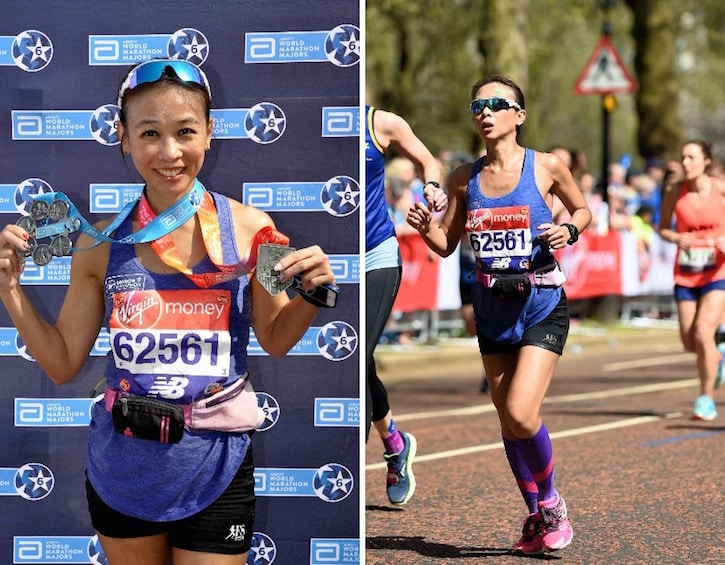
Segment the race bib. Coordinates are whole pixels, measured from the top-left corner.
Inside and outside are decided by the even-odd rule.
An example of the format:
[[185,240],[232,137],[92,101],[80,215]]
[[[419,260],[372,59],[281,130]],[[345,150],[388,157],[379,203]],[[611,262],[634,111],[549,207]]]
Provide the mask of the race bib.
[[510,206],[506,207],[474,209],[467,212],[466,230],[468,234],[470,244],[477,261],[478,268],[486,271],[493,270],[510,270],[525,271],[529,269],[532,250],[531,222],[529,206]]
[[716,250],[710,246],[706,248],[700,248],[680,249],[678,253],[677,261],[682,271],[689,272],[700,272],[712,269],[716,266]]
[[[230,292],[226,290],[201,289],[170,291],[138,290],[116,293],[113,297],[113,309],[109,324],[112,351],[116,367],[135,375],[152,377],[148,379],[138,378],[139,382],[156,382],[162,380],[168,385],[173,379],[177,389],[189,380],[184,377],[207,377],[198,383],[203,389],[205,380],[224,380],[228,375],[230,364],[231,338],[229,327],[231,304]],[[196,391],[186,391],[196,397]],[[154,380],[153,375],[163,376]]]

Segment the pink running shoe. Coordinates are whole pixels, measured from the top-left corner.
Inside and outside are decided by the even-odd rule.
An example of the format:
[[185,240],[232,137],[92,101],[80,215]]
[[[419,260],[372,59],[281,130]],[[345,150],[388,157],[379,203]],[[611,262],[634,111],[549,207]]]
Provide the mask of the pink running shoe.
[[539,507],[543,522],[543,543],[545,550],[559,550],[568,546],[571,542],[573,538],[573,529],[568,519],[566,505],[564,500],[557,492],[556,496],[544,501],[539,501]]
[[515,554],[533,555],[543,553],[543,521],[540,513],[538,512],[529,515],[524,521],[522,529],[522,536],[518,542],[513,545],[511,552]]

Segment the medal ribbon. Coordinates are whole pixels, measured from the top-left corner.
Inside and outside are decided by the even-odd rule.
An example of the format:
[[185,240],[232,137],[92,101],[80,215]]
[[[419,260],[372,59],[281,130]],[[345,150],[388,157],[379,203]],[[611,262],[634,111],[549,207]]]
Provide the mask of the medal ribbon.
[[[200,205],[195,212],[199,221],[203,240],[208,256],[219,271],[203,273],[193,273],[182,261],[178,250],[173,240],[167,233],[151,242],[150,245],[164,263],[184,274],[200,288],[208,288],[239,277],[249,273],[256,267],[258,244],[270,243],[285,245],[289,244],[289,238],[270,226],[260,229],[253,238],[247,257],[235,265],[224,265],[219,223],[215,205],[212,196],[208,191],[204,190]],[[138,220],[142,230],[157,218],[143,193],[139,199]]]
[[97,229],[85,219],[66,195],[61,192],[44,193],[35,197],[35,199],[44,201],[49,204],[56,200],[62,200],[68,205],[69,209],[68,215],[79,222],[81,230],[96,240],[90,247],[84,248],[72,247],[73,251],[89,249],[103,242],[131,244],[140,243],[148,243],[172,231],[184,223],[194,215],[200,205],[205,190],[202,184],[196,180],[192,190],[184,197],[165,210],[144,228],[121,239],[114,239],[111,234],[119,227],[132,211],[137,201],[129,202],[102,232]]

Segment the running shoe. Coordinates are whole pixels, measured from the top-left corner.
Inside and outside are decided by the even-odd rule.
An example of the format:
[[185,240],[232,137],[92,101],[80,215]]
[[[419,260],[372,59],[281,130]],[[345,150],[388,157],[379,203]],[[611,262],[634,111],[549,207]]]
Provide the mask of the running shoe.
[[383,456],[387,463],[387,495],[391,504],[396,505],[405,505],[411,498],[415,490],[416,484],[412,468],[413,461],[417,450],[417,443],[415,438],[411,433],[400,432],[405,445],[399,454],[392,454],[384,453]]
[[529,515],[524,521],[522,529],[522,536],[518,542],[514,544],[511,551],[515,554],[532,555],[539,554],[544,551],[543,544],[543,521],[540,511]]
[[702,395],[697,398],[694,405],[693,415],[693,419],[707,421],[711,421],[718,417],[714,400],[706,396]]
[[567,508],[564,500],[557,492],[556,496],[544,501],[539,501],[539,507],[543,522],[543,545],[545,550],[559,550],[568,546],[571,542],[573,538],[573,530],[567,515]]

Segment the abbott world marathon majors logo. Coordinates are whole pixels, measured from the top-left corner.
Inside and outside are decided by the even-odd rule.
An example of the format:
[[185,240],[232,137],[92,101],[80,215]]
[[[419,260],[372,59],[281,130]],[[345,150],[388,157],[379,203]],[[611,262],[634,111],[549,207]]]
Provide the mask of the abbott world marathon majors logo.
[[170,58],[189,61],[197,65],[204,63],[209,53],[209,41],[203,32],[193,28],[182,28],[170,34],[116,35],[89,35],[89,65],[132,65],[144,60],[159,58]]
[[119,144],[120,140],[117,132],[118,114],[118,107],[113,104],[107,104],[92,110],[12,110],[12,140],[58,140],[63,141],[94,140],[103,145],[112,146]]
[[85,536],[13,536],[13,564],[19,564],[78,563],[97,565],[108,565],[108,561],[97,535],[91,537]]
[[254,474],[255,482],[255,492],[256,496],[275,497],[315,497],[327,503],[337,503],[347,498],[354,490],[355,481],[352,472],[342,464],[336,463],[327,463],[316,469],[312,468],[255,468]]
[[317,181],[301,182],[277,182],[243,183],[242,203],[267,211],[325,211],[329,214],[336,217],[346,217],[358,210],[360,203],[360,188],[357,180],[345,175],[338,175],[324,182]]
[[361,53],[360,31],[357,26],[350,24],[341,24],[331,30],[319,31],[252,32],[245,34],[245,63],[286,63],[309,62],[328,62],[340,67],[351,67],[359,64]]

